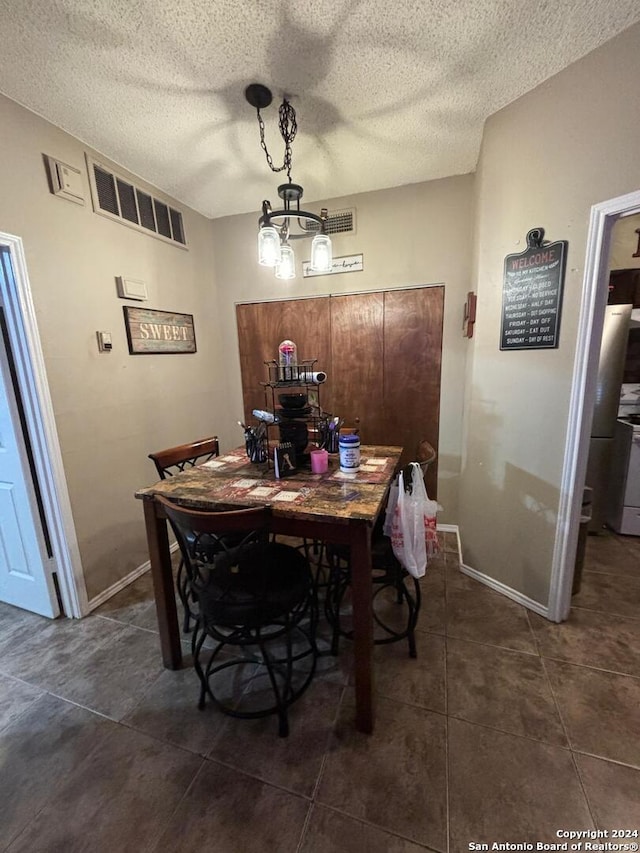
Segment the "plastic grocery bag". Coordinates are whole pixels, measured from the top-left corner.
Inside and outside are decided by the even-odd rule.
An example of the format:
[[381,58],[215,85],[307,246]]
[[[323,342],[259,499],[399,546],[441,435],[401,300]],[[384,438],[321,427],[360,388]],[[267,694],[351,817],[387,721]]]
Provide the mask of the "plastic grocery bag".
[[403,472],[400,473],[398,480],[397,500],[393,514],[391,526],[391,541],[394,554],[406,570],[415,578],[422,577],[425,573],[428,562],[439,550],[436,528],[438,503],[428,498],[421,467],[418,463],[411,463],[412,490],[409,495],[405,490]]

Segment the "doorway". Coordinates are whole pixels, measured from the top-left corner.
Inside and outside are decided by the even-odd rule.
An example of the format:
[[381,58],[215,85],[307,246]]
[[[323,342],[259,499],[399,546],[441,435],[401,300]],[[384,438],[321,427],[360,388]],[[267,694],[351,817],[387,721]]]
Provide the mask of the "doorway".
[[[21,435],[26,435],[23,478],[32,478],[37,484],[34,514],[44,530],[44,558],[55,562],[55,582],[63,615],[79,618],[89,612],[88,602],[50,395],[22,242],[19,237],[0,232],[0,303],[4,316],[5,346],[9,354],[10,366],[5,374],[19,399],[18,410],[14,411],[13,423]],[[29,607],[28,596],[18,606],[44,613],[43,608]],[[47,615],[54,615],[55,607]]]
[[584,281],[570,401],[569,417],[564,459],[548,609],[549,619],[558,622],[564,621],[569,614],[583,492],[587,465],[592,416],[595,400],[598,366],[609,280],[609,255],[612,227],[619,218],[640,213],[640,190],[592,206],[587,242]]

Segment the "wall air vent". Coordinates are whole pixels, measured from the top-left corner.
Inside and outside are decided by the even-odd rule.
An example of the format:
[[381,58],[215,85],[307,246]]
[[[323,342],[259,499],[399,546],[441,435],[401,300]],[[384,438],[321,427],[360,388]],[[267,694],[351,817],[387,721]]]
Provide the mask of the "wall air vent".
[[187,249],[182,213],[136,186],[124,177],[116,173],[110,168],[86,156],[94,212],[120,222],[164,241]]
[[[329,210],[326,228],[326,233],[330,235],[345,233],[356,233],[356,212],[354,207],[350,209],[334,210]],[[319,224],[309,221],[306,225],[306,230],[315,232],[319,230]]]

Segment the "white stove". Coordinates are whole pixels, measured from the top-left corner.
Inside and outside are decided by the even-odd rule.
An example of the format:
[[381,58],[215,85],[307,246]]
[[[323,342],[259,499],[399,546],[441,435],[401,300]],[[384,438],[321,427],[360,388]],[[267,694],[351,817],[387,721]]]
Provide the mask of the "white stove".
[[610,527],[620,534],[640,536],[640,413],[627,415],[618,419],[614,436],[613,461],[610,481],[611,485],[610,516],[607,520]]

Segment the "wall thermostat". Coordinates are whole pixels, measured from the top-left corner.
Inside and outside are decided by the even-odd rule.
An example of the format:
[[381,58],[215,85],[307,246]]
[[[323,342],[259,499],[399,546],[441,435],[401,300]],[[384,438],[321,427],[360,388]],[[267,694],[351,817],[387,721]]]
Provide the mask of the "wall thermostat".
[[84,191],[81,171],[77,169],[53,158],[45,154],[45,159],[49,174],[51,189],[52,193],[58,196],[79,204],[84,205]]

